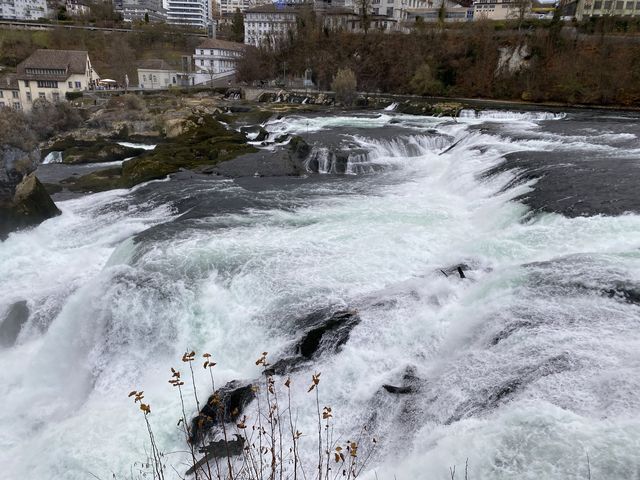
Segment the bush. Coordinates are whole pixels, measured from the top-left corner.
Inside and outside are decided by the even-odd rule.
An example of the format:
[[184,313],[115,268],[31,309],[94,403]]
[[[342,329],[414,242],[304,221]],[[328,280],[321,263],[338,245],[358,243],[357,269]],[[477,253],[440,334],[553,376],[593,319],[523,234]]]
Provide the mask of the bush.
[[346,105],[351,105],[355,98],[357,83],[355,74],[351,69],[347,68],[338,71],[331,84],[331,89],[336,93],[336,100]]
[[62,132],[79,127],[82,123],[83,119],[78,110],[71,105],[65,102],[59,103],[52,103],[42,99],[36,99],[33,104],[32,110],[29,116],[29,120],[32,128],[36,135],[41,139],[45,139]]
[[443,84],[437,79],[436,79],[431,68],[428,63],[424,63],[420,66],[419,66],[410,81],[411,92],[420,95],[430,95],[435,96],[443,93]]
[[0,108],[0,148],[6,145],[18,148],[24,151],[32,151],[37,145],[37,139],[35,133],[29,125],[27,117],[21,112],[6,107]]

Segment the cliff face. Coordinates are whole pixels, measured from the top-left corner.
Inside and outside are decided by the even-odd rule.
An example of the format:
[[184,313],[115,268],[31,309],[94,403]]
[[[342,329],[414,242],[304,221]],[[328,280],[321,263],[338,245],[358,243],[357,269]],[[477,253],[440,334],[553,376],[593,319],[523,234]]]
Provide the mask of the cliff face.
[[35,176],[34,172],[37,167],[40,157],[40,153],[38,149],[26,151],[12,145],[1,145],[0,150],[0,240],[5,240],[10,232],[37,225],[45,220],[61,213],[43,186]]

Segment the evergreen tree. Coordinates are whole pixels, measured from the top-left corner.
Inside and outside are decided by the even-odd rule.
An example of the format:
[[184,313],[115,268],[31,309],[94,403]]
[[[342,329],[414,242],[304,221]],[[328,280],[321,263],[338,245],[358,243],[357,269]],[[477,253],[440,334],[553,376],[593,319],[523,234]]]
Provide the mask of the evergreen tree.
[[240,42],[240,43],[244,42],[244,19],[243,15],[239,9],[240,8],[236,8],[236,12],[235,12],[232,20],[231,33],[231,40],[236,42]]

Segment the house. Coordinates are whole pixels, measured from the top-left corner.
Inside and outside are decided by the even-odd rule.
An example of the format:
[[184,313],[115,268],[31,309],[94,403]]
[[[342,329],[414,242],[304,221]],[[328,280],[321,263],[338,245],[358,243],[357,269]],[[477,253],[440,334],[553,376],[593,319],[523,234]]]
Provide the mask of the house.
[[295,31],[298,11],[294,6],[288,5],[282,5],[270,4],[259,6],[246,10],[244,20],[245,44],[256,46],[269,46],[273,47],[291,32]]
[[483,19],[492,20],[503,20],[523,18],[528,16],[531,9],[531,0],[475,0],[473,6],[473,16],[474,20],[479,20]]
[[562,12],[563,16],[573,16],[579,21],[585,18],[595,17],[614,16],[629,18],[636,18],[640,17],[640,2],[636,0],[569,0],[563,1],[561,0],[559,6]]
[[225,76],[234,76],[237,69],[237,65],[243,54],[245,49],[245,45],[239,43],[215,39],[207,39],[196,47],[194,56],[195,68],[197,74],[205,74],[211,77],[211,80]]
[[40,49],[35,51],[32,55],[18,65],[17,70],[17,77],[20,95],[20,101],[24,110],[30,110],[33,101],[39,98],[54,102],[65,100],[65,95],[70,92],[78,92],[93,89],[100,77],[93,69],[87,51],[57,50]]
[[22,108],[20,98],[17,76],[14,74],[7,74],[3,75],[0,75],[0,108],[7,107],[13,108],[19,110]]
[[34,21],[42,18],[46,18],[48,13],[46,0],[0,0],[0,18],[8,20],[29,20]]
[[221,16],[227,14],[231,14],[235,13],[237,9],[243,12],[252,6],[255,6],[256,2],[251,0],[218,0],[217,6],[217,14]]
[[166,61],[159,59],[149,59],[141,62],[137,69],[138,79],[138,84],[141,89],[163,89],[178,86],[180,85],[180,75],[177,69],[170,65]]

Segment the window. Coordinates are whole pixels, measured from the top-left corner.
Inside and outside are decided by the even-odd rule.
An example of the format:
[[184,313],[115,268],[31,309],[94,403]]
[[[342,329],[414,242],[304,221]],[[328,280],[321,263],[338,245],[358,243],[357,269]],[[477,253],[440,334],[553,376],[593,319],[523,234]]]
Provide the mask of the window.
[[606,10],[610,10],[612,7],[612,0],[606,0],[604,3],[604,9]]
[[616,2],[616,10],[622,10],[624,7],[624,2],[619,0],[617,1]]
[[27,89],[29,86],[29,81],[26,81],[25,79],[24,84]]
[[13,105],[14,109],[19,110],[21,110],[21,104],[18,102],[14,102]]
[[393,15],[393,7],[387,7],[386,15],[390,17],[394,16]]
[[45,93],[44,92],[40,92],[39,94],[39,98],[41,99],[45,99],[46,97]]
[[73,88],[73,83],[74,82],[70,81],[68,83],[68,88]]
[[3,91],[0,90],[0,98],[3,98]]
[[143,75],[143,82],[146,82],[146,75]]
[[27,92],[26,95],[27,102],[32,102],[32,97],[31,92]]
[[628,10],[632,10],[633,8],[633,2],[629,1],[627,1],[626,5],[626,9]]
[[52,94],[52,98],[54,102],[59,102],[60,100],[60,94],[57,92],[53,92]]
[[43,80],[38,80],[36,85],[40,88],[58,88],[58,83],[57,81]]
[[79,88],[77,89],[83,88],[81,87],[81,83],[80,81],[76,81],[75,84],[75,88]]
[[17,91],[13,91],[12,94],[13,98],[17,99],[18,97],[19,99],[19,93]]
[[2,101],[0,101],[0,108],[4,108],[5,107],[5,103]]
[[600,10],[602,7],[602,1],[595,1],[594,4],[594,10]]

